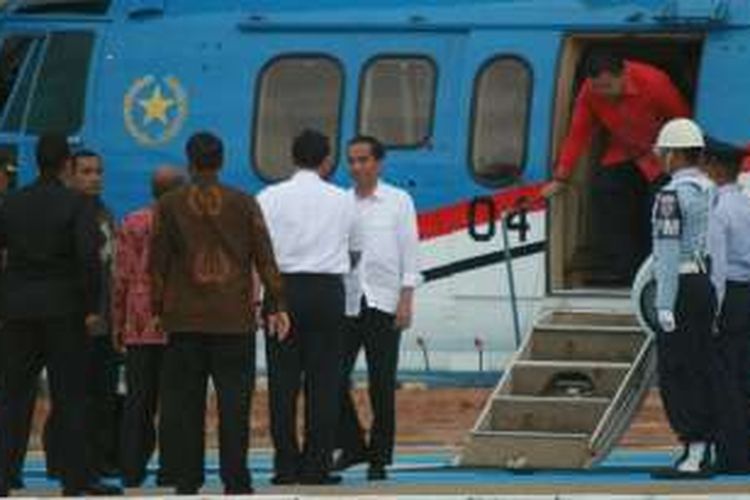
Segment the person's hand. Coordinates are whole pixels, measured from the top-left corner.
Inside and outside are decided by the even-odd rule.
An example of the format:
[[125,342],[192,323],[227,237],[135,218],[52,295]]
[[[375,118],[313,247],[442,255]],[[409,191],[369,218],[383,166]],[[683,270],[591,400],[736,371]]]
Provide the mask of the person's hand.
[[670,310],[658,310],[657,317],[659,324],[664,332],[669,333],[673,332],[676,328],[676,324],[673,312]]
[[162,331],[162,327],[161,320],[160,316],[153,316],[151,319],[150,329],[155,332],[160,332]]
[[259,300],[253,303],[252,310],[253,311],[255,324],[258,329],[265,329],[265,319],[262,304]]
[[559,180],[553,180],[541,189],[541,194],[544,198],[549,199],[554,197],[560,194],[564,191],[568,184]]
[[287,313],[283,311],[275,313],[269,314],[266,322],[268,334],[272,337],[276,337],[279,342],[283,342],[289,335],[291,330],[291,324],[290,319]]
[[719,337],[721,332],[720,325],[720,316],[716,315],[713,320],[712,322],[711,331],[712,336],[717,337]]
[[411,326],[412,320],[412,312],[413,310],[411,297],[402,296],[399,301],[395,314],[394,325],[397,330],[402,331],[407,329]]
[[112,336],[112,343],[114,351],[119,354],[124,354],[126,350],[123,341],[122,336],[119,332],[115,332]]
[[101,324],[102,320],[101,316],[97,314],[88,314],[85,318],[85,327],[87,335],[92,335]]

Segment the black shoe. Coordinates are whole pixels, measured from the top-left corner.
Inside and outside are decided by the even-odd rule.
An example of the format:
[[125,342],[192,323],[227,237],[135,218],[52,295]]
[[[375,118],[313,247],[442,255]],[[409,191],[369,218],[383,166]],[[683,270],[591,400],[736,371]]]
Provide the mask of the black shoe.
[[140,488],[144,482],[141,478],[141,480],[130,478],[123,478],[122,481],[123,487],[127,489],[133,489]]
[[171,487],[175,486],[175,481],[171,478],[170,478],[168,474],[161,471],[158,471],[156,478],[156,485],[160,487]]
[[299,484],[308,485],[336,485],[342,483],[342,476],[338,475],[328,474],[319,474],[304,474],[300,476],[299,480]]
[[276,474],[270,480],[271,484],[279,486],[288,485],[294,485],[299,483],[299,479],[297,475],[291,474]]
[[25,489],[25,484],[23,480],[19,477],[11,477],[9,481],[9,489],[12,490],[20,490]]
[[368,458],[366,453],[364,450],[357,452],[350,452],[345,450],[335,459],[331,468],[333,471],[342,471],[354,465],[362,463],[366,463]]
[[716,473],[726,475],[746,475],[750,474],[750,469],[742,467],[741,468],[725,467],[723,468],[716,469]]
[[122,475],[119,467],[111,464],[101,464],[97,469],[97,473],[99,477],[106,478],[118,478]]
[[371,465],[368,470],[367,475],[367,481],[378,481],[387,479],[387,473],[384,466],[376,465]]
[[664,468],[655,470],[651,474],[652,479],[665,479],[669,480],[684,479],[707,479],[713,477],[714,472],[710,470],[682,471],[672,468]]
[[179,496],[194,496],[198,494],[200,488],[196,486],[179,485],[175,487],[175,494]]
[[225,487],[224,492],[225,495],[254,495],[254,489],[250,486],[243,486],[241,487]]
[[80,488],[63,488],[63,496],[71,496],[75,497],[82,496],[119,496],[123,495],[122,489],[118,487],[99,482],[95,482]]

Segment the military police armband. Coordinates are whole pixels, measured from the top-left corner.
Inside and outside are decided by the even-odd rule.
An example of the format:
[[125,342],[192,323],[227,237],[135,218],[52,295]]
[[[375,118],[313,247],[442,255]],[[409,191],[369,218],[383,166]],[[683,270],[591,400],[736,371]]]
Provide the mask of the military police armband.
[[679,239],[682,233],[682,216],[676,191],[662,191],[657,194],[655,203],[654,220],[654,229],[656,238],[663,239]]

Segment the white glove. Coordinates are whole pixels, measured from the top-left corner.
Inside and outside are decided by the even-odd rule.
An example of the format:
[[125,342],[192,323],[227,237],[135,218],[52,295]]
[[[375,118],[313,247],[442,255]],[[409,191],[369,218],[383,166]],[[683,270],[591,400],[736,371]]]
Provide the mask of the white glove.
[[664,332],[668,333],[673,332],[676,328],[676,324],[673,312],[670,310],[658,310],[657,315],[659,324]]

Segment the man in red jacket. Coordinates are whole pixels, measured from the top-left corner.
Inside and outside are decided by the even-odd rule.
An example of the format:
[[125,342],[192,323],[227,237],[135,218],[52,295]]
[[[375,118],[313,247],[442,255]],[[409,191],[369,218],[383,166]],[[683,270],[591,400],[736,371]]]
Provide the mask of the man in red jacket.
[[553,174],[553,180],[545,190],[545,196],[553,196],[565,187],[596,132],[606,132],[606,146],[592,177],[592,200],[593,226],[596,256],[600,266],[611,271],[610,284],[629,284],[639,264],[650,251],[649,185],[660,180],[661,174],[659,163],[651,148],[661,126],[671,118],[691,116],[689,105],[665,72],[650,65],[623,59],[607,51],[595,51],[587,58],[585,69],[587,78],[583,83],[577,97],[570,127]]

